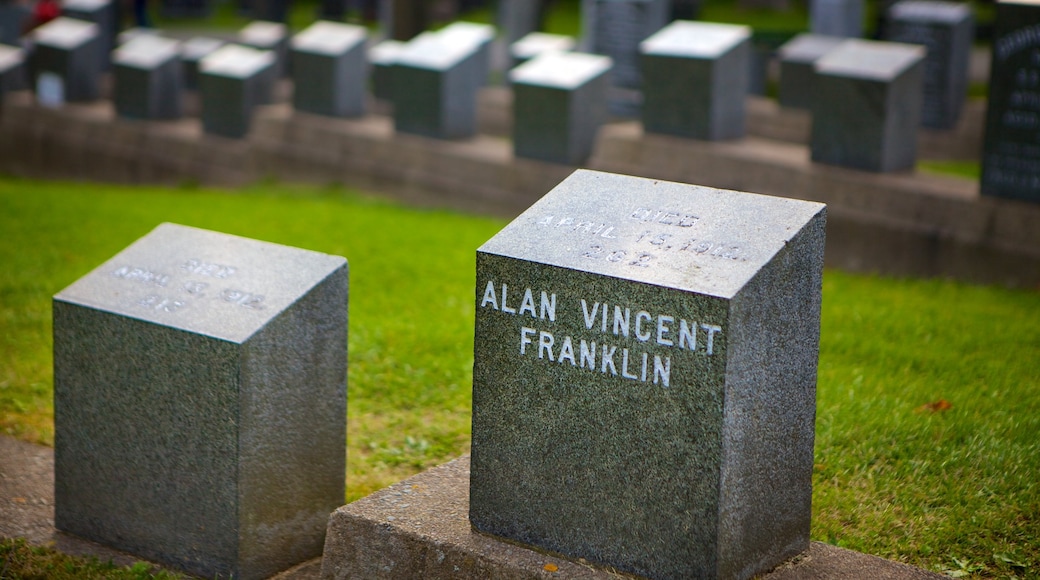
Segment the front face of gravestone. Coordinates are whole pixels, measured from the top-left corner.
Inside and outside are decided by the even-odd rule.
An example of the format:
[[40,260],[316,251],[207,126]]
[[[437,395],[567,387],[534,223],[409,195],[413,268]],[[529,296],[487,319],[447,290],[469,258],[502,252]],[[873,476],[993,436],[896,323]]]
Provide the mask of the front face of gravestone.
[[470,521],[481,531],[655,577],[714,577],[717,569],[725,387],[731,300],[798,228],[780,226],[806,220],[803,202],[579,170],[478,250],[477,270]]

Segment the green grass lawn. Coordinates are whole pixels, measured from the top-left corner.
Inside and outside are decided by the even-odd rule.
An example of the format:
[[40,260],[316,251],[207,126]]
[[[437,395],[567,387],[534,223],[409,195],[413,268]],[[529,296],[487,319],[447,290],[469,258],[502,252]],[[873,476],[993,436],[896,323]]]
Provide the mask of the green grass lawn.
[[[343,190],[267,185],[232,192],[190,189],[135,188],[0,179],[0,431],[47,445],[53,442],[50,297],[164,220],[346,256],[351,269],[347,500],[354,500],[413,473],[466,452],[469,444],[475,249],[505,224],[497,220],[406,208]],[[1040,578],[1040,294],[940,281],[897,280],[827,271],[824,280],[812,537],[816,539],[934,570],[981,577]]]

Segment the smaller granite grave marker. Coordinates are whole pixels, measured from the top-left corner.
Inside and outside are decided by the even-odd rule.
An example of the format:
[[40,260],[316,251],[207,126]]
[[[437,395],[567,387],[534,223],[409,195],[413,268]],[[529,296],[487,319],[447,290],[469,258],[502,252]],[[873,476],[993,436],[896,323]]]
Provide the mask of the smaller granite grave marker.
[[274,78],[271,72],[275,62],[275,55],[269,51],[261,51],[243,46],[231,44],[221,47],[201,60],[199,66],[199,88],[202,104],[202,121],[205,132],[236,138],[242,138],[248,133],[255,107],[266,103]]
[[999,0],[997,4],[981,176],[981,194],[1040,202],[1040,95],[1040,4],[1026,0],[1016,1]]
[[778,92],[778,101],[781,106],[802,109],[810,109],[813,97],[816,91],[814,83],[815,79],[814,65],[816,61],[841,44],[845,38],[812,34],[801,34],[779,47],[780,73]]
[[342,503],[345,479],[347,264],[344,258],[165,223],[54,296],[55,520],[56,528],[204,577],[264,578],[321,554],[327,515]]
[[[271,51],[275,57],[275,64],[271,72],[275,81],[287,75],[289,70],[288,61],[289,34],[288,27],[284,24],[279,22],[259,21],[254,21],[243,28],[238,35],[237,43],[260,50]],[[265,100],[265,104],[272,101]]]
[[675,21],[640,44],[644,82],[643,123],[646,131],[710,140],[740,138],[745,132],[744,102],[748,91],[751,29],[745,26],[684,21]]
[[498,1],[498,27],[503,33],[504,39],[507,45],[511,45],[531,33],[538,30],[539,0],[517,1]]
[[113,53],[114,99],[117,114],[124,117],[142,119],[175,119],[181,116],[182,71],[179,42],[153,35],[142,35],[121,46]]
[[510,55],[515,65],[519,65],[540,55],[550,52],[569,52],[575,49],[576,45],[575,39],[569,36],[537,32],[531,32],[510,45]]
[[479,531],[651,578],[749,578],[808,548],[825,211],[823,204],[624,176],[578,170],[477,250],[470,522]]
[[585,161],[592,151],[599,127],[607,120],[607,93],[610,83],[609,74],[612,64],[608,57],[577,53],[548,53],[535,58],[512,70],[510,74],[514,95],[514,124],[513,141],[515,156],[576,165]]
[[39,88],[41,75],[44,79],[44,86],[53,85],[53,92],[60,92],[62,102],[82,102],[96,100],[100,95],[100,77],[102,73],[102,61],[99,53],[102,49],[102,40],[99,35],[99,26],[91,22],[64,17],[60,17],[35,29],[31,34],[35,44],[30,60],[34,86]]
[[364,112],[365,85],[366,69],[364,47],[367,34],[366,29],[360,26],[324,21],[318,21],[292,38],[291,45],[292,67],[294,82],[293,105],[296,110],[322,115],[345,117],[361,116]]
[[460,21],[450,24],[436,33],[442,36],[442,41],[449,44],[457,44],[461,46],[472,45],[474,64],[472,65],[474,76],[473,81],[478,89],[488,83],[491,66],[491,46],[496,34],[493,26]]
[[191,90],[198,90],[199,62],[205,57],[225,45],[224,40],[204,37],[192,37],[181,44],[181,58],[183,70],[183,79],[185,88]]
[[640,88],[643,78],[640,72],[639,43],[667,24],[670,8],[666,0],[582,0],[582,17],[585,37],[584,42],[589,52],[605,55],[613,59],[614,65],[612,76],[615,85],[628,88]]
[[426,32],[412,39],[398,55],[392,75],[395,129],[399,131],[446,139],[472,136],[476,130],[477,61],[475,57],[478,46],[469,42],[448,42],[450,38],[437,33]]
[[851,38],[860,38],[863,33],[864,0],[810,0],[810,29],[813,34]]
[[813,161],[879,172],[893,171],[912,168],[916,160],[917,131],[921,112],[924,48],[916,45],[862,40],[847,40],[816,62],[815,98],[812,105],[811,155]]
[[406,47],[406,43],[394,40],[385,40],[369,48],[368,61],[371,67],[371,81],[373,94],[376,98],[385,100],[392,101],[393,87],[392,75],[398,56]]
[[0,100],[5,93],[20,90],[27,88],[26,72],[25,67],[25,52],[23,48],[0,44]]
[[92,22],[98,25],[98,32],[101,42],[100,55],[102,70],[108,70],[111,64],[111,51],[115,48],[119,25],[119,6],[115,0],[65,0],[62,4],[62,16],[70,18]]
[[921,121],[923,126],[940,129],[950,129],[956,125],[968,89],[968,72],[971,50],[974,37],[974,20],[970,7],[966,4],[929,0],[907,0],[897,3],[889,9],[886,38],[891,41],[918,44],[926,47],[927,53],[924,64],[924,91]]

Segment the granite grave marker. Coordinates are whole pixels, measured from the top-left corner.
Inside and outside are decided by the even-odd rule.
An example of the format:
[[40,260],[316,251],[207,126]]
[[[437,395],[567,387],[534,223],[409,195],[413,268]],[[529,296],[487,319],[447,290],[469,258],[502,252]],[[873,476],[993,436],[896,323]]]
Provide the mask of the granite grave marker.
[[199,66],[199,89],[202,105],[202,123],[205,132],[235,138],[242,138],[248,133],[255,107],[268,103],[274,77],[271,73],[274,67],[275,57],[271,51],[262,51],[239,45],[229,44],[218,49],[202,59]]
[[293,37],[291,42],[292,74],[294,81],[293,104],[296,110],[322,115],[341,117],[361,116],[364,112],[366,68],[364,46],[367,35],[366,29],[360,26],[324,21],[319,21]]
[[897,3],[889,9],[886,30],[886,40],[926,46],[927,54],[924,63],[922,126],[939,129],[950,129],[956,125],[967,93],[969,64],[974,36],[974,21],[971,8],[966,4],[933,0],[907,0]]
[[345,481],[347,266],[344,258],[172,224],[163,224],[54,297],[55,524],[58,529],[205,577],[263,578],[321,554],[327,515],[342,503]]
[[851,38],[860,38],[863,33],[863,22],[864,0],[810,0],[810,30],[813,34]]
[[588,54],[555,52],[541,55],[512,70],[509,76],[513,86],[514,100],[514,122],[513,141],[515,156],[576,165],[583,163],[592,152],[599,127],[607,121],[607,93],[610,83],[609,75],[612,64],[608,57]]
[[482,532],[652,578],[749,578],[808,548],[825,207],[817,203],[588,171],[578,170],[477,250],[477,266],[470,520]]
[[142,119],[176,119],[182,115],[182,71],[179,42],[154,35],[141,35],[124,44],[113,53],[114,99],[117,114],[124,117]]
[[780,75],[778,89],[778,101],[781,106],[809,110],[816,91],[814,66],[816,61],[841,44],[845,39],[841,37],[828,36],[813,34],[801,34],[779,47]]
[[982,195],[1040,201],[1040,3],[1024,1],[1018,2],[998,1],[997,9],[982,163],[981,190]]
[[[35,44],[30,60],[34,77],[32,81],[40,99],[41,93],[46,95],[44,99],[50,103],[55,96],[59,102],[83,102],[96,100],[100,95],[100,77],[102,73],[102,62],[99,52],[103,49],[98,24],[72,18],[60,17],[35,29],[31,34]],[[41,91],[41,81],[45,89]]]
[[609,56],[614,61],[613,81],[615,85],[628,88],[639,88],[642,82],[639,57],[639,43],[667,24],[670,8],[666,0],[582,0],[583,35],[585,47],[588,52]]
[[393,85],[392,76],[398,55],[406,48],[406,43],[394,40],[384,40],[371,47],[368,52],[368,61],[371,68],[371,82],[373,95],[379,99],[392,101]]
[[519,65],[540,55],[550,52],[569,52],[575,50],[576,42],[574,38],[564,35],[535,32],[526,35],[510,45],[510,55],[515,65]]
[[25,89],[27,86],[25,64],[25,53],[24,48],[0,44],[0,100],[5,93]]
[[118,14],[119,7],[115,0],[65,0],[62,4],[62,16],[70,18],[92,22],[98,25],[98,32],[101,42],[101,49],[98,55],[103,70],[108,70],[111,63],[111,52],[115,46],[119,25]]
[[495,28],[489,25],[461,21],[450,24],[436,33],[441,36],[444,43],[461,46],[472,45],[474,54],[470,57],[475,60],[472,66],[474,76],[473,81],[478,89],[487,84],[491,70],[491,51],[492,43],[495,37]]
[[860,40],[847,40],[815,62],[815,97],[812,104],[811,156],[813,161],[878,172],[894,171],[913,168],[916,160],[917,130],[920,124],[925,49],[921,46],[898,43]]
[[[288,28],[284,23],[265,21],[254,21],[249,24],[239,31],[237,43],[260,50],[271,51],[275,57],[274,66],[271,71],[275,81],[287,75],[289,70],[288,62],[289,34]],[[266,104],[271,101],[265,101]]]
[[183,70],[183,79],[185,88],[191,90],[198,90],[199,64],[202,59],[226,44],[223,40],[206,37],[193,37],[181,43],[181,58]]
[[740,138],[745,132],[744,102],[748,91],[751,51],[751,29],[745,26],[685,21],[675,21],[640,43],[644,81],[643,125],[646,131],[710,140]]
[[478,59],[474,58],[479,47],[469,42],[449,42],[450,37],[427,31],[412,39],[397,56],[392,76],[395,127],[397,131],[447,139],[472,136],[476,131],[476,97],[478,87],[476,83]]

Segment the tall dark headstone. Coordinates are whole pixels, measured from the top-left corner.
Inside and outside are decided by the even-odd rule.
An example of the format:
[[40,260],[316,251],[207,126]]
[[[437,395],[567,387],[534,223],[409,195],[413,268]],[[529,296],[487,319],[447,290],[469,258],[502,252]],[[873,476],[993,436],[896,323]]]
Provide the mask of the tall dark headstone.
[[214,51],[200,61],[199,70],[199,89],[202,105],[202,124],[205,132],[234,138],[242,138],[248,134],[255,108],[268,102],[273,80],[272,72],[275,62],[275,55],[269,51],[262,51],[243,46],[231,44]]
[[366,69],[364,47],[367,34],[365,27],[320,20],[293,37],[291,44],[292,67],[294,82],[293,105],[296,110],[323,115],[342,117],[361,116],[364,112]]
[[1040,202],[1040,4],[1027,1],[998,1],[997,7],[981,178],[981,191],[983,195],[1018,199]]
[[60,17],[39,27],[32,32],[34,47],[30,60],[33,77],[32,82],[37,92],[37,98],[51,104],[92,101],[100,97],[100,79],[102,72],[102,60],[99,54],[103,47],[98,25],[91,22],[64,17]]
[[778,90],[778,101],[781,106],[802,109],[810,109],[813,97],[816,93],[814,63],[842,43],[845,39],[841,37],[827,36],[812,34],[801,34],[779,47],[780,75]]
[[142,119],[176,119],[182,115],[182,102],[183,72],[181,63],[179,42],[157,36],[145,35],[136,38],[123,45],[113,53],[114,99],[117,114],[124,117]]
[[599,127],[608,120],[607,93],[610,83],[609,75],[612,64],[608,57],[578,53],[553,52],[539,56],[514,69],[510,73],[514,96],[514,124],[513,141],[515,156],[575,165],[583,163],[592,152]]
[[479,531],[650,578],[749,578],[808,548],[825,215],[823,204],[632,177],[578,170],[477,250],[470,522]]
[[639,88],[642,82],[639,57],[639,43],[667,24],[670,8],[666,0],[583,0],[582,5],[583,32],[586,37],[583,41],[588,52],[609,56],[614,62],[613,82],[620,87]]
[[675,21],[641,43],[640,50],[642,56],[644,105],[642,114],[645,131],[711,140],[739,138],[745,133],[745,98],[748,92],[751,52],[751,29],[745,26],[685,21]]
[[343,502],[345,478],[347,263],[340,257],[165,223],[54,297],[55,527],[203,577],[264,578],[321,553],[328,514]]
[[886,30],[886,39],[891,41],[918,44],[926,47],[927,53],[924,65],[924,88],[922,119],[922,126],[939,129],[951,129],[957,124],[968,87],[968,71],[974,34],[974,17],[968,4],[930,0],[905,0],[895,4],[889,9]]
[[920,124],[925,48],[916,45],[862,40],[847,40],[816,62],[815,97],[812,104],[811,156],[813,161],[871,171],[883,172],[912,169],[916,161],[917,130]]

